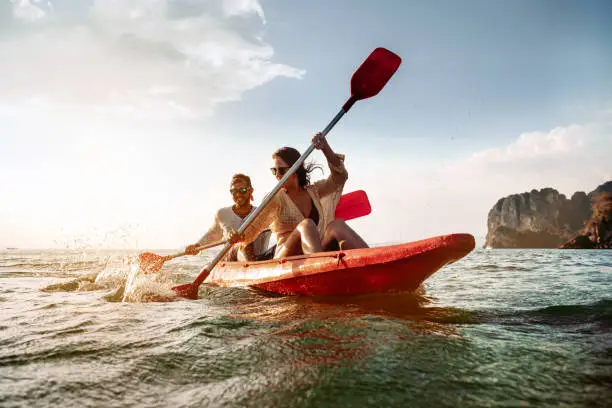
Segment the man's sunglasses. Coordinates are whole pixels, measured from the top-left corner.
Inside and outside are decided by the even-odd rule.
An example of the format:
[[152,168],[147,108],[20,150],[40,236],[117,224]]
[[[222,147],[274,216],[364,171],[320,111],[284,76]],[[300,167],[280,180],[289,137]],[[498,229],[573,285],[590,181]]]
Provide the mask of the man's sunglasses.
[[243,194],[248,192],[249,190],[249,188],[246,188],[242,187],[244,188],[234,189],[230,189],[230,193],[233,195],[237,194],[239,192]]
[[272,168],[270,169],[273,175],[275,176],[279,175],[281,176],[285,175],[290,168],[291,167],[281,167],[277,168]]

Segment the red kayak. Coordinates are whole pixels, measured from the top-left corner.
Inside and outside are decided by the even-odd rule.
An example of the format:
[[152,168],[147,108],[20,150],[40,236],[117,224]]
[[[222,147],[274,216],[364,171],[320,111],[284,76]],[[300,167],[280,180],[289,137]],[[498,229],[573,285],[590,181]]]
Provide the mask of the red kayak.
[[475,248],[475,238],[469,234],[452,234],[399,245],[360,249],[328,252],[255,262],[230,262],[220,263],[207,278],[206,282],[212,285],[227,287],[253,287],[285,295],[324,296],[351,295],[413,291],[432,274],[444,266],[462,258]]

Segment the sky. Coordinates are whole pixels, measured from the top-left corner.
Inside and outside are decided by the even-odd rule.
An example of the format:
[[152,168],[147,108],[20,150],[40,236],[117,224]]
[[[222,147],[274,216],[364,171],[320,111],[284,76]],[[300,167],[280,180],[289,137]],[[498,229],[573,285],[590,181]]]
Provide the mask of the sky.
[[[305,151],[313,134],[326,126],[349,96],[350,76],[374,48],[384,46],[404,58],[400,68],[379,96],[357,103],[327,137],[334,151],[345,154],[349,177],[344,192],[362,189],[368,193],[374,212],[350,223],[369,243],[405,242],[448,233],[465,232],[484,238],[488,211],[503,196],[552,186],[569,198],[576,190],[589,192],[612,177],[612,3],[608,1],[521,0],[511,1],[421,1],[311,0],[307,2],[267,0],[0,0],[0,248],[179,248],[198,239],[211,225],[216,208],[231,205],[229,182],[233,173],[244,172],[252,177],[257,203],[276,183],[269,170],[272,152],[286,144]],[[315,152],[311,159],[324,164],[323,154]]]

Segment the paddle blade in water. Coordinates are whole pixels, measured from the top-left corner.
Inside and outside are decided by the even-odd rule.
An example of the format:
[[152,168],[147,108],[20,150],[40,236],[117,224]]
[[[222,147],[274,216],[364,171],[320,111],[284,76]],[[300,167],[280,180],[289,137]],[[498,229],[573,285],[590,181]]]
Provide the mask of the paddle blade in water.
[[193,283],[186,284],[175,286],[171,288],[178,296],[183,297],[188,299],[197,300],[198,298],[199,285],[196,285]]
[[154,273],[159,271],[162,267],[164,263],[164,257],[150,252],[146,252],[138,255],[140,269],[145,273]]
[[401,63],[401,58],[392,52],[384,48],[376,48],[354,73],[351,79],[351,97],[342,108],[346,111],[358,100],[369,98],[378,94],[397,70]]
[[352,192],[342,195],[336,208],[335,214],[335,218],[342,219],[346,221],[368,215],[371,213],[371,206],[368,198],[366,192],[362,190]]

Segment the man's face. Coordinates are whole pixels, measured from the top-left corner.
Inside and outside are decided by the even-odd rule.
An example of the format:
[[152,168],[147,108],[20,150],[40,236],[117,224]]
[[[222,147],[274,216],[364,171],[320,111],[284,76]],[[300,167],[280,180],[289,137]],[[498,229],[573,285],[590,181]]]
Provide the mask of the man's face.
[[245,181],[240,180],[233,183],[230,187],[230,192],[232,196],[234,202],[238,207],[242,207],[248,204],[253,190]]

